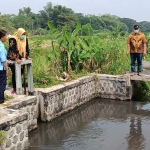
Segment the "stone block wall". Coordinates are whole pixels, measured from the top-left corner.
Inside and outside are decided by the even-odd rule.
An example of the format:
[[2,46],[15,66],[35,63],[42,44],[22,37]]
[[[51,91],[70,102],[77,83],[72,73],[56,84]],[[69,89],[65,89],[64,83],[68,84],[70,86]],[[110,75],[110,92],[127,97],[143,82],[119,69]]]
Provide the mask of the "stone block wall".
[[129,75],[121,76],[117,76],[101,74],[99,75],[97,75],[97,81],[96,86],[97,92],[97,96],[102,98],[111,99],[126,100],[131,99],[132,93],[132,88],[131,84],[130,77]]
[[0,130],[4,130],[7,135],[7,139],[5,143],[1,147],[0,145],[0,150],[22,150],[27,149],[28,145],[28,131],[30,131],[37,128],[37,116],[43,121],[49,121],[81,105],[92,99],[97,97],[109,99],[115,99],[124,100],[131,99],[132,93],[132,87],[129,75],[121,76],[116,76],[100,74],[96,75],[97,74],[91,74],[90,76],[86,76],[70,82],[48,88],[43,89],[39,89],[35,92],[37,96],[30,96],[18,97],[10,101],[11,105],[6,107],[9,113],[5,114],[3,118],[0,118]]
[[49,121],[66,112],[75,108],[75,107],[80,105],[86,102],[95,97],[95,81],[93,77],[89,76],[88,77],[84,77],[74,81],[67,83],[64,84],[66,85],[60,85],[46,89],[41,89],[43,90],[39,91],[37,96],[39,100],[40,112],[40,116],[42,121]]
[[131,99],[132,93],[132,88],[130,80],[130,76],[127,75],[123,76],[114,76],[110,75],[100,74],[96,75],[94,74],[92,75],[83,77],[77,80],[67,83],[49,88],[39,90],[37,93],[37,98],[39,102],[39,108],[38,108],[40,113],[39,116],[40,116],[42,121],[49,121],[66,112],[73,109],[78,106],[92,99],[97,97],[109,99],[115,99],[124,100]]
[[0,118],[0,130],[1,130],[5,131],[6,139],[6,141],[0,146],[0,150],[23,150],[28,149],[29,145],[28,138],[28,113],[21,113],[23,114],[18,113],[18,111],[11,110],[7,109],[7,113]]
[[11,105],[7,107],[9,109],[18,110],[20,114],[22,114],[26,112],[28,113],[28,131],[32,131],[32,130],[37,128],[37,111],[38,113],[37,108],[37,100],[35,96],[30,96],[22,98],[18,99],[15,99],[10,101]]

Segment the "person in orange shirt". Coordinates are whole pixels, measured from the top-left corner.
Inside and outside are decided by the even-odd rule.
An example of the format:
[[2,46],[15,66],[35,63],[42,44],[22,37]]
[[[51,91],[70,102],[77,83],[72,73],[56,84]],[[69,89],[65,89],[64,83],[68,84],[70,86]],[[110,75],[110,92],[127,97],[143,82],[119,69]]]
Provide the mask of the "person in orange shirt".
[[145,56],[146,56],[146,38],[144,34],[145,33],[140,32],[140,28],[139,25],[134,25],[133,33],[130,34],[127,40],[127,46],[126,55],[129,55],[130,53],[131,63],[131,72],[132,72],[131,74],[132,76],[135,75],[136,69],[135,62],[137,61],[138,66],[137,71],[137,72],[139,76],[143,75],[141,74],[142,70],[142,57]]

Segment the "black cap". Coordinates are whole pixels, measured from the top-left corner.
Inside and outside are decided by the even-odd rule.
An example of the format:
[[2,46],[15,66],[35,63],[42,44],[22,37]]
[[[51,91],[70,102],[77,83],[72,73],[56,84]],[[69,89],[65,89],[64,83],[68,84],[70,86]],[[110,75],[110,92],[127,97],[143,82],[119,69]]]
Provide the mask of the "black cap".
[[139,25],[134,25],[134,29],[138,29],[139,27]]

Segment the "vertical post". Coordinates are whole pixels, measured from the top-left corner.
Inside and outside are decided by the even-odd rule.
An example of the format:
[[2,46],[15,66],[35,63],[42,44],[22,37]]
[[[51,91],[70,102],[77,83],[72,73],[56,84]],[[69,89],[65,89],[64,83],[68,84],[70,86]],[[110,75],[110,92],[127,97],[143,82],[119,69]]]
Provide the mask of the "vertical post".
[[28,80],[28,91],[29,95],[33,95],[34,94],[33,91],[33,80],[32,67],[32,62],[31,64],[27,64]]
[[21,75],[21,64],[15,63],[15,67],[16,79],[16,94],[20,95],[19,94],[21,95],[22,93],[22,88]]
[[[32,60],[25,60],[20,63],[22,64],[15,63],[15,67],[16,79],[16,94],[20,95],[24,94],[22,92],[22,84],[21,69],[21,65],[27,65],[28,80],[28,94],[30,95],[34,95],[33,90],[34,90],[33,87],[33,80],[32,65]],[[24,76],[25,78],[25,73]]]

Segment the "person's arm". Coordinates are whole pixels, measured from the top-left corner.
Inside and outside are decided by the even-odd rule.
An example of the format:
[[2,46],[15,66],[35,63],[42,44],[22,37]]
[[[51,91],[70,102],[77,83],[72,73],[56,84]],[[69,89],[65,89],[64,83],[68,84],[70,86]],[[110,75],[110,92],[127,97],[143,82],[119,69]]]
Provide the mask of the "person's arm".
[[146,56],[146,39],[145,34],[143,38],[144,47],[143,56]]
[[6,77],[8,77],[9,73],[9,71],[8,66],[6,61],[4,62],[2,62],[6,70]]
[[130,37],[128,37],[127,42],[126,55],[129,55],[130,51]]
[[130,51],[130,44],[127,44],[126,55],[129,55]]
[[6,51],[4,47],[1,47],[0,54],[0,61],[4,66],[6,70],[6,76],[8,76],[9,72],[9,70],[7,64],[7,59],[6,52],[4,51]]

